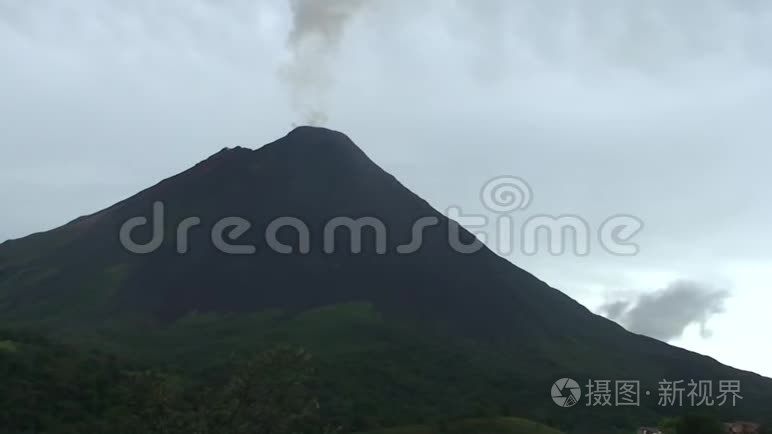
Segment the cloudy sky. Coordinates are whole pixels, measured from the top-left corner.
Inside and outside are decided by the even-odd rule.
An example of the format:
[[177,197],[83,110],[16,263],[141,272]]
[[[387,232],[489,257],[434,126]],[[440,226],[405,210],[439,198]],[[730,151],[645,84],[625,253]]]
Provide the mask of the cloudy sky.
[[484,213],[479,194],[488,179],[506,174],[523,178],[533,192],[529,208],[517,211],[518,222],[534,215],[575,215],[595,230],[610,216],[626,213],[645,224],[634,240],[640,248],[636,256],[615,256],[593,242],[589,256],[513,253],[507,257],[591,308],[635,330],[714,357],[725,363],[772,376],[768,308],[772,302],[772,229],[769,225],[772,148],[772,4],[762,1],[705,1],[383,0],[82,1],[74,2],[0,0],[0,231],[0,241],[52,228],[81,215],[91,213],[192,165],[225,146],[259,146],[287,133],[293,125],[314,121],[346,132],[377,162],[441,210],[456,205],[470,213]]

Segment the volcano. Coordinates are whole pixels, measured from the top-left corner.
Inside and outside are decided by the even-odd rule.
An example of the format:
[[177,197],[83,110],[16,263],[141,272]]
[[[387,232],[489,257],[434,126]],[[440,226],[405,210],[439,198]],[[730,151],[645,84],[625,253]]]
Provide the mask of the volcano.
[[[281,139],[257,149],[226,148],[193,167],[104,210],[77,219],[59,228],[0,244],[0,317],[4,322],[77,335],[87,329],[96,334],[107,324],[152,324],[153,330],[166,330],[194,314],[229,319],[276,311],[278,321],[287,321],[334,306],[366,305],[386,328],[359,328],[356,342],[326,361],[356,367],[363,360],[389,359],[407,373],[418,362],[372,350],[371,342],[389,342],[389,351],[410,352],[428,345],[463,347],[461,368],[440,378],[427,373],[421,387],[398,392],[384,385],[405,379],[385,379],[373,362],[361,370],[357,387],[411,402],[421,419],[438,395],[488,394],[496,406],[503,402],[536,419],[555,418],[579,426],[590,409],[573,412],[556,407],[549,399],[550,384],[560,378],[649,380],[652,391],[662,379],[681,380],[734,379],[743,383],[745,397],[739,405],[724,410],[727,417],[763,418],[772,403],[772,380],[730,368],[714,360],[628,331],[592,311],[481,245],[473,251],[461,251],[451,241],[455,235],[462,245],[475,245],[475,237],[444,216],[369,159],[345,134],[321,128],[299,127]],[[463,389],[451,377],[484,374],[491,389]],[[655,401],[606,418],[667,414]],[[318,331],[320,324],[303,326],[302,321],[282,337]],[[99,335],[114,346],[131,346],[118,333]],[[421,243],[416,243],[416,222],[433,222],[421,230]],[[139,252],[127,245],[122,232],[147,251]],[[215,345],[216,337],[200,337],[200,346]],[[264,324],[231,332],[246,335]],[[326,336],[331,344],[346,339]],[[387,329],[400,337],[385,338]],[[420,333],[427,340],[410,340]],[[515,372],[500,367],[509,363]],[[332,221],[340,224],[330,231]]]

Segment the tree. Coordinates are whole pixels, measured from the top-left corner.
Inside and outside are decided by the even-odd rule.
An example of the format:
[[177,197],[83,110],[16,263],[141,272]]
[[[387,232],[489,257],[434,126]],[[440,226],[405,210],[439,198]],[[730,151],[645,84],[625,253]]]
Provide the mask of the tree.
[[123,426],[132,426],[131,431],[146,434],[320,434],[333,433],[331,429],[323,427],[319,413],[319,404],[312,389],[313,379],[313,370],[310,363],[310,355],[303,350],[287,347],[265,352],[238,364],[225,384],[217,388],[189,388],[172,377],[153,373],[148,373],[137,376],[133,393],[130,421]]
[[319,404],[310,387],[313,377],[313,371],[310,364],[311,356],[303,350],[284,347],[263,353],[241,365],[219,394],[214,410],[212,421],[217,425],[217,429],[227,428],[223,432],[238,434],[266,433],[277,434],[303,432],[319,422]]
[[661,421],[658,428],[664,434],[678,434],[677,429],[680,422],[680,418],[666,418]]
[[711,416],[690,414],[681,417],[676,425],[676,430],[677,434],[723,434],[722,424],[718,420]]

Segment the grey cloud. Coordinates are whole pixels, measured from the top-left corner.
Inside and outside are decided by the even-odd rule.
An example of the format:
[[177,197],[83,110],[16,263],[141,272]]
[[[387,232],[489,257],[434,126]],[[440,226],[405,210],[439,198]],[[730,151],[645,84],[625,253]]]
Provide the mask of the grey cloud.
[[602,314],[608,318],[613,320],[617,320],[621,318],[624,313],[630,308],[631,302],[629,301],[616,301],[614,302],[610,302],[601,306],[600,310]]
[[711,333],[707,326],[707,322],[711,317],[724,311],[724,305],[730,294],[727,290],[718,289],[699,283],[691,281],[677,281],[664,288],[652,293],[640,294],[633,300],[618,300],[609,302],[600,307],[599,311],[610,319],[615,320],[633,332],[656,338],[665,341],[669,341],[682,336],[687,327],[693,324],[698,324],[703,338],[709,338]]

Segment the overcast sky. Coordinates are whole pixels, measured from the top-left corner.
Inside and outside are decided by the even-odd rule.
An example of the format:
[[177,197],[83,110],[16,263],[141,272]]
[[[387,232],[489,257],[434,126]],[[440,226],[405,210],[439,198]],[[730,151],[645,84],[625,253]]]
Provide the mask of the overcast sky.
[[577,214],[594,227],[616,213],[636,216],[646,225],[635,239],[641,250],[636,256],[614,256],[593,245],[591,255],[512,254],[511,260],[599,313],[611,317],[626,327],[714,357],[727,364],[772,376],[769,331],[772,327],[771,193],[772,129],[772,3],[764,1],[647,1],[443,0],[291,2],[287,0],[86,1],[0,0],[0,241],[48,229],[107,206],[188,167],[226,146],[259,147],[311,119],[347,133],[379,164],[441,210],[455,204],[470,212],[483,212],[479,189],[492,177],[509,174],[526,180],[533,193],[530,207],[518,216]]

